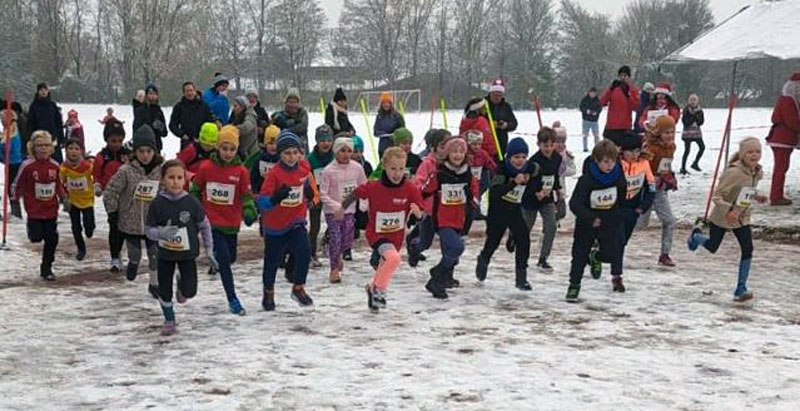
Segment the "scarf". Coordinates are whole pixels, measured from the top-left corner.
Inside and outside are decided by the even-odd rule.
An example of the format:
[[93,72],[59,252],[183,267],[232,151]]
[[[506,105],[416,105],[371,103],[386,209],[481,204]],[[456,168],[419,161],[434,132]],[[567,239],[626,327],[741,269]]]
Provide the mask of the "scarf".
[[335,102],[330,103],[334,111],[333,115],[334,129],[335,130],[341,130],[339,121],[338,116],[339,113],[346,113],[347,111],[346,109],[341,107]]
[[611,171],[607,173],[603,173],[599,168],[598,164],[593,160],[589,164],[590,169],[590,173],[593,178],[601,184],[605,186],[610,186],[620,178],[621,178],[622,173],[620,165],[617,163]]
[[511,179],[515,178],[518,174],[525,173],[528,171],[527,165],[528,163],[527,162],[523,164],[523,166],[519,169],[515,168],[511,163],[509,158],[505,158],[505,164],[507,172],[508,177]]

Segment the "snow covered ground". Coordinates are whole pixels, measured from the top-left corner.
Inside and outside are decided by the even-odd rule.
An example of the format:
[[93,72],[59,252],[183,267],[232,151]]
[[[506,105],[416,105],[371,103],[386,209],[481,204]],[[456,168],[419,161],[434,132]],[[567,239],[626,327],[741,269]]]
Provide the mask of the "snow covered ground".
[[[750,287],[757,295],[753,303],[739,307],[731,302],[739,249],[730,235],[716,255],[687,252],[683,243],[687,230],[677,232],[673,256],[679,267],[669,270],[655,268],[660,231],[653,229],[636,233],[626,257],[626,294],[612,294],[607,274],[599,281],[585,278],[581,305],[564,303],[571,239],[569,220],[560,230],[551,259],[556,273],[545,275],[531,270],[532,294],[513,289],[513,258],[502,249],[496,253],[485,285],[477,286],[472,269],[482,242],[483,224],[476,224],[456,275],[463,283],[447,302],[435,301],[422,289],[429,269],[437,261],[438,249],[428,251],[429,260],[414,270],[403,263],[389,292],[389,308],[374,316],[367,311],[362,287],[371,274],[366,245],[360,242],[339,286],[327,284],[327,268],[311,270],[308,293],[316,300],[313,310],[301,310],[289,298],[289,284],[278,284],[276,313],[261,312],[261,242],[254,228],[245,229],[240,238],[240,262],[234,267],[240,298],[250,313],[245,318],[229,315],[219,279],[201,273],[198,297],[177,309],[180,334],[167,338],[159,336],[161,317],[157,304],[146,293],[146,274],[128,284],[121,274],[108,274],[105,211],[97,205],[98,234],[91,241],[88,261],[76,263],[67,215],[60,215],[61,239],[55,269],[58,281],[47,285],[38,279],[39,246],[26,243],[24,222],[12,218],[9,249],[0,252],[0,409],[189,409],[436,410],[567,409],[728,410],[749,409],[794,410],[800,402],[800,309],[794,300],[800,293],[794,256],[799,246],[757,240]],[[702,211],[709,172],[680,179],[681,189],[674,196],[673,210],[688,224]],[[63,104],[64,109],[77,108],[87,129],[88,148],[95,152],[103,145],[97,120],[105,107]],[[797,225],[796,208],[760,208],[754,212],[755,224]],[[770,109],[748,109],[736,112],[736,127],[768,125]],[[560,118],[572,133],[580,130],[579,113],[569,111],[543,112],[546,124]],[[408,117],[413,132],[421,138],[431,118],[425,114]],[[721,129],[725,113],[709,109],[707,130]],[[521,111],[522,131],[535,132],[535,113]],[[789,196],[800,198],[796,163],[790,172]],[[717,152],[709,149],[700,167],[711,171]],[[571,137],[569,146],[580,158],[580,137]],[[130,108],[119,106],[116,114],[131,123]],[[706,132],[707,145],[712,149],[720,134]],[[168,138],[167,153],[177,150],[177,138]],[[532,248],[535,257],[540,243],[537,225]],[[766,151],[763,163],[770,176],[771,155]],[[454,124],[461,115],[451,111],[449,121]],[[319,115],[311,115],[312,127],[320,123]],[[736,132],[734,141],[749,133]]]

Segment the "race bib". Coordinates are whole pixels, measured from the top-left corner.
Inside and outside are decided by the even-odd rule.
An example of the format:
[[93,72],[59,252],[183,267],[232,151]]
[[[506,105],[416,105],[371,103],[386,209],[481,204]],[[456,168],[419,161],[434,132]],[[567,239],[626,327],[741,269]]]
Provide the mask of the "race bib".
[[259,160],[259,172],[262,177],[265,177],[270,169],[276,164],[261,160],[260,162]]
[[356,181],[351,181],[343,182],[340,186],[340,198],[343,200],[348,196],[352,194],[354,191],[357,185]]
[[441,184],[441,203],[444,205],[461,205],[466,204],[466,194],[464,188],[465,185],[463,184]]
[[376,212],[376,219],[375,232],[379,234],[383,234],[396,232],[404,230],[405,220],[405,211],[399,211],[397,212]]
[[154,200],[157,195],[159,184],[158,180],[144,180],[139,182],[134,191],[134,199],[141,201],[149,202]]
[[626,176],[627,184],[627,198],[632,198],[638,194],[642,188],[644,184],[645,176],[643,172],[634,176]]
[[542,188],[543,190],[552,191],[553,187],[554,187],[555,177],[554,175],[549,175],[547,176],[542,176],[542,181],[543,185]]
[[67,186],[67,190],[71,192],[74,191],[86,191],[88,188],[88,182],[85,177],[75,178],[69,178],[69,176],[66,180]]
[[664,109],[660,110],[652,110],[648,111],[647,123],[651,124],[655,124],[656,120],[660,117],[663,116],[667,116],[669,115],[668,110]]
[[757,188],[753,187],[742,187],[737,198],[735,205],[739,207],[743,207],[746,208],[751,206],[753,201],[758,194]]
[[610,187],[605,189],[597,190],[592,191],[590,195],[590,208],[596,210],[606,210],[611,209],[615,205],[617,198],[617,187]]
[[210,203],[220,205],[232,205],[234,202],[234,198],[236,190],[236,186],[231,184],[224,184],[216,182],[209,182],[206,186],[206,198]]
[[37,200],[46,201],[51,200],[55,195],[56,186],[55,181],[51,183],[35,183],[35,197]]
[[661,173],[668,172],[672,171],[671,165],[673,159],[671,158],[662,158],[659,163],[657,173]]
[[281,201],[280,205],[284,207],[296,207],[300,206],[302,202],[303,192],[303,184],[298,186],[292,186],[290,191],[285,199]]
[[526,187],[526,185],[517,185],[511,190],[502,197],[503,200],[516,204],[520,204],[522,200]]
[[481,178],[483,166],[478,166],[476,167],[471,167],[470,170],[472,174],[475,179],[480,180]]
[[159,247],[171,251],[191,251],[191,245],[189,239],[188,231],[186,227],[181,227],[173,237],[166,239],[159,239]]

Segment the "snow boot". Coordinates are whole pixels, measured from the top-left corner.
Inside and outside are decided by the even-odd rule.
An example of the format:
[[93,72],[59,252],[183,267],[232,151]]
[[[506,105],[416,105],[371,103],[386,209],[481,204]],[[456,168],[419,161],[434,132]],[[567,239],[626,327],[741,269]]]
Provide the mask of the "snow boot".
[[579,296],[581,285],[579,284],[570,283],[568,287],[568,290],[566,296],[566,302],[573,303],[578,302],[579,300]]
[[303,285],[294,285],[291,294],[291,298],[295,301],[302,307],[308,307],[313,305],[313,300],[306,292]]
[[523,268],[517,267],[515,271],[515,285],[517,289],[524,291],[530,291],[533,289],[527,279],[527,268]]
[[739,302],[743,302],[752,299],[754,296],[752,292],[748,291],[746,285],[749,275],[752,259],[740,260],[738,278],[737,283],[737,287],[734,294],[734,301]]
[[448,297],[446,290],[443,285],[443,278],[446,274],[441,266],[438,264],[430,269],[430,278],[426,284],[425,289],[431,293],[434,298],[439,299],[447,299]]
[[444,279],[444,288],[447,289],[457,288],[460,287],[460,281],[454,278],[454,268],[444,269],[445,274]]
[[691,233],[687,240],[687,246],[690,251],[696,251],[698,247],[709,239],[703,235],[701,228],[694,228]]
[[263,294],[262,303],[262,308],[266,311],[274,311],[276,306],[274,299],[274,288],[269,290],[264,290]]
[[129,281],[134,281],[136,278],[138,274],[138,264],[134,264],[129,262],[126,269],[126,279]]
[[612,288],[613,292],[615,292],[624,293],[626,290],[622,280],[622,277],[619,275],[612,275]]
[[484,258],[482,252],[478,257],[477,261],[476,270],[476,276],[478,281],[482,282],[486,280],[487,276],[488,268],[488,264],[489,264],[488,260]]
[[231,313],[242,316],[246,315],[246,311],[238,299],[239,298],[233,297],[229,302],[229,309]]

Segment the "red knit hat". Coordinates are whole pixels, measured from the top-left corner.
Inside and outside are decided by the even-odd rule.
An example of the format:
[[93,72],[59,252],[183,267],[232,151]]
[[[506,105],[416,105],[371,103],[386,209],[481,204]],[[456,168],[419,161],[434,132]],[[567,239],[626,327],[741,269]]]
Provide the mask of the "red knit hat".
[[654,91],[654,94],[661,94],[670,95],[670,97],[672,93],[672,89],[670,84],[666,82],[660,82],[662,83],[658,83]]
[[790,78],[790,81],[800,82],[800,71],[793,73]]

